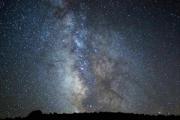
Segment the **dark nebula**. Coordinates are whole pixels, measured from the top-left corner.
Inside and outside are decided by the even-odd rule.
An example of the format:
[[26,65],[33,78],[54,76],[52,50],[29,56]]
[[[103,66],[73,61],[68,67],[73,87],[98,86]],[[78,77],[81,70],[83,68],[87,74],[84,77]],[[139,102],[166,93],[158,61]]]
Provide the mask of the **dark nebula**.
[[39,109],[46,113],[53,112],[61,113],[88,112],[119,112],[149,114],[176,114],[180,115],[180,1],[176,0],[0,0],[0,117],[26,116],[29,112]]

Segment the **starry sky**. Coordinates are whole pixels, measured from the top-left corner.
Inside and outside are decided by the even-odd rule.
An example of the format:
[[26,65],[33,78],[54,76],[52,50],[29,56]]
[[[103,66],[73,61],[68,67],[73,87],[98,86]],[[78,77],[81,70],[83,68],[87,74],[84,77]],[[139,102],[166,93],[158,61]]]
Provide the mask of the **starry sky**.
[[180,1],[176,0],[0,0],[0,118],[6,117],[25,116],[30,112],[39,109],[44,113],[55,112],[59,113],[90,112],[119,112],[149,114],[176,114],[180,115]]

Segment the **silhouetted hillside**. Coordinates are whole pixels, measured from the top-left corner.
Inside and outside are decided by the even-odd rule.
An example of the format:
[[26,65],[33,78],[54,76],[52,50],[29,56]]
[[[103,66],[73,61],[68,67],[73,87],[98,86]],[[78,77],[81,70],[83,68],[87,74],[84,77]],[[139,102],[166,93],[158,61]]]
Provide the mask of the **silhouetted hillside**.
[[44,114],[39,110],[31,112],[28,116],[23,118],[19,117],[13,118],[7,118],[2,120],[34,120],[39,119],[48,120],[73,120],[79,118],[87,119],[91,119],[93,120],[95,119],[100,120],[104,119],[115,120],[122,118],[123,119],[127,119],[134,118],[139,120],[140,119],[144,120],[149,119],[159,119],[163,120],[165,119],[169,120],[174,119],[180,119],[180,116],[168,115],[170,116],[156,115],[152,115],[154,116],[149,115],[137,114],[121,113],[111,113],[107,112],[93,113],[82,113],[66,114],[58,114],[56,113]]

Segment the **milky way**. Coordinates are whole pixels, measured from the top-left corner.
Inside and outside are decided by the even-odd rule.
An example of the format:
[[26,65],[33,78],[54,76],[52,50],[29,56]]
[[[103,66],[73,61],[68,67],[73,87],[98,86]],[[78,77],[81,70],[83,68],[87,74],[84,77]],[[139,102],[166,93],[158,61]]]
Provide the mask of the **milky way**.
[[46,113],[53,112],[62,113],[97,112],[101,111],[112,112],[143,113],[148,114],[180,114],[180,98],[179,57],[180,53],[179,49],[180,21],[180,16],[177,11],[178,7],[177,3],[158,0],[151,1],[135,0],[111,0],[107,1],[101,0],[41,0],[38,1],[34,0],[29,1],[21,0],[16,0],[14,3],[12,0],[2,1],[0,3],[0,57],[0,117],[24,116],[33,110],[39,109]]

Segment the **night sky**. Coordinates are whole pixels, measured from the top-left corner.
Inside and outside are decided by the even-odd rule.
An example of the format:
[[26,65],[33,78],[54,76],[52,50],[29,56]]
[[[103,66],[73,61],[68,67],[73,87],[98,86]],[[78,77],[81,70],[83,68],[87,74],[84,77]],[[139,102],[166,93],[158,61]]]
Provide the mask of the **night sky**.
[[44,113],[55,112],[59,113],[88,112],[97,112],[101,111],[112,112],[121,112],[151,114],[180,114],[180,0],[0,0],[0,118],[20,116],[25,116],[32,111],[39,109]]

